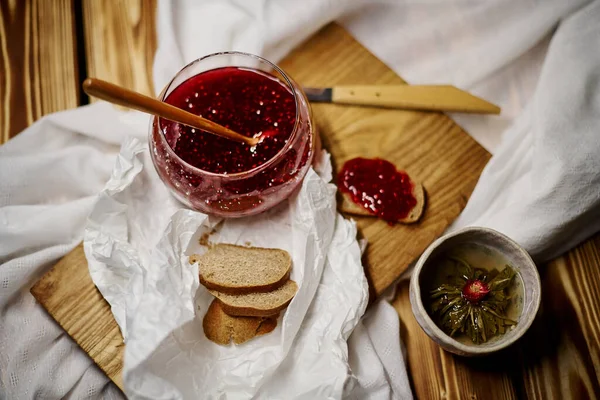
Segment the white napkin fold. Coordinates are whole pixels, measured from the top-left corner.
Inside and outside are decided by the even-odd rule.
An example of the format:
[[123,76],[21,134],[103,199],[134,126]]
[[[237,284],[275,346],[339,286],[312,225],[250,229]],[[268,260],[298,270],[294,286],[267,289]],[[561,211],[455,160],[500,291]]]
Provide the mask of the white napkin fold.
[[[600,8],[597,1],[545,1],[499,0],[476,4],[466,1],[395,2],[358,0],[260,1],[160,1],[157,20],[159,48],[155,62],[155,84],[160,89],[184,62],[215,50],[246,50],[264,54],[275,61],[329,20],[338,18],[366,46],[411,83],[453,83],[502,105],[503,116],[455,116],[456,120],[494,155],[458,224],[484,223],[508,232],[542,260],[563,251],[598,230],[598,139],[599,91],[597,78]],[[122,114],[101,103],[43,118],[0,149],[0,398],[122,398],[120,393],[28,294],[29,286],[82,239],[85,220],[105,182],[109,179],[120,141],[127,133],[146,131],[134,114]],[[360,398],[404,398],[411,395],[399,347],[397,315],[388,303],[380,302],[357,326],[349,342],[349,364],[358,384],[350,394]],[[518,115],[514,127],[502,135]]]

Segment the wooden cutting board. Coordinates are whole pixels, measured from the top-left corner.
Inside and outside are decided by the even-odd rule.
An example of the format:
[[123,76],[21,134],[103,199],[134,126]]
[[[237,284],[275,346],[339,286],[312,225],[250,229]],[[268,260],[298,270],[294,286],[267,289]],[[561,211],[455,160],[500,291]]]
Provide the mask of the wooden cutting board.
[[[356,156],[385,158],[404,168],[414,179],[423,183],[427,193],[427,207],[419,224],[390,226],[386,223],[373,218],[356,218],[361,234],[369,243],[364,261],[366,272],[374,298],[390,286],[423,251],[458,215],[465,205],[484,166],[491,156],[448,117],[440,113],[434,113],[354,107],[325,104],[314,104],[312,109],[325,147],[331,152],[335,169],[339,168],[345,161]],[[118,386],[122,388],[121,370],[124,346],[121,334],[108,306],[91,280],[81,244],[65,257],[32,287],[31,293],[54,318],[95,361]],[[405,82],[358,43],[339,26],[333,24],[324,28],[288,56],[280,65],[301,84],[309,86],[330,86],[340,84],[401,84]]]

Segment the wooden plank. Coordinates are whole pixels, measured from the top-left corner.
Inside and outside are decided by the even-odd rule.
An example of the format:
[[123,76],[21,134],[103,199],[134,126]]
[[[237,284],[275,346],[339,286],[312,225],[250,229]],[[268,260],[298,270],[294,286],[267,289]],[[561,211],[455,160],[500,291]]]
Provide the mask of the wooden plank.
[[79,104],[77,64],[75,33],[75,23],[73,15],[73,0],[30,0],[22,1],[0,0],[0,144],[7,141],[43,115],[61,110],[75,107]]
[[113,83],[150,95],[154,95],[152,79],[152,67],[154,55],[156,48],[156,36],[154,27],[156,3],[154,0],[83,0],[83,10],[88,76],[107,80]]
[[[44,278],[32,287],[31,292],[40,304],[59,322],[61,326],[113,381],[122,389],[122,378],[121,373],[124,347],[123,339],[118,326],[111,313],[110,307],[92,281],[88,271],[82,243],[77,248],[66,256],[47,273]],[[65,276],[69,276],[68,284],[64,284]]]
[[587,399],[600,397],[600,233],[573,250],[540,268],[542,283],[542,305],[534,324],[522,339],[509,349],[495,355],[479,359],[471,359],[455,356],[441,350],[420,328],[410,311],[408,281],[399,284],[397,296],[393,304],[399,313],[402,325],[401,334],[407,348],[409,370],[415,394],[420,399],[512,399],[521,398],[544,399]]

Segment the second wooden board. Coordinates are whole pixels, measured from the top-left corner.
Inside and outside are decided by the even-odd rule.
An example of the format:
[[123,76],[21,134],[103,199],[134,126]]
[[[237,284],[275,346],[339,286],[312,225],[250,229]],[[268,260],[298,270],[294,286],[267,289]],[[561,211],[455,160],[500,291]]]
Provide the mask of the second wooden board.
[[[383,221],[367,217],[356,217],[360,232],[369,242],[364,262],[373,293],[378,296],[395,281],[435,238],[439,236],[463,209],[490,155],[452,120],[442,113],[381,109],[319,103],[312,106],[325,148],[331,152],[335,170],[339,169],[346,160],[356,157],[377,157],[386,159],[406,170],[414,180],[423,183],[427,194],[427,202],[424,215],[417,224],[391,226]],[[401,78],[359,44],[338,25],[330,25],[287,57],[280,65],[303,85],[318,87],[345,85],[375,84],[380,85],[405,83]]]

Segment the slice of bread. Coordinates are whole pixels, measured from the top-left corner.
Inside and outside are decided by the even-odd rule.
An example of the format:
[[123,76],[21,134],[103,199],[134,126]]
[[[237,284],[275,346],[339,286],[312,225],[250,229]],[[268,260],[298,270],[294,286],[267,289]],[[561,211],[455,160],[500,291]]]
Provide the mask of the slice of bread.
[[263,335],[274,330],[277,325],[277,315],[269,318],[253,317],[234,317],[227,314],[222,310],[219,302],[215,299],[211,303],[203,320],[203,329],[205,334],[208,339],[218,344],[227,345],[232,341],[236,344],[241,344],[257,336]]
[[[399,223],[408,224],[414,223],[418,221],[423,213],[425,206],[425,192],[422,184],[413,181],[413,195],[417,201],[417,204],[409,212],[406,217],[398,221]],[[376,217],[376,215],[365,208],[361,205],[354,202],[349,194],[340,192],[341,194],[341,201],[338,207],[343,212],[354,215]]]
[[[277,320],[279,316],[279,313],[268,318],[262,318],[262,321],[257,330],[256,335],[257,336],[261,336],[267,334],[271,332],[276,328],[277,324]],[[236,318],[245,318],[243,317],[233,317]]]
[[209,292],[218,299],[224,312],[232,316],[255,316],[266,317],[274,315],[287,307],[296,293],[298,289],[297,283],[289,279],[280,287],[270,292],[256,293],[251,293],[235,295],[210,290]]
[[283,250],[240,246],[227,244],[216,244],[201,256],[193,255],[189,258],[191,263],[198,262],[200,274],[200,281],[207,289],[232,294],[240,294],[254,292],[266,292],[274,290],[281,286],[288,280],[292,263],[289,253]]

